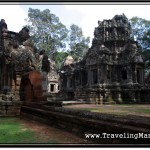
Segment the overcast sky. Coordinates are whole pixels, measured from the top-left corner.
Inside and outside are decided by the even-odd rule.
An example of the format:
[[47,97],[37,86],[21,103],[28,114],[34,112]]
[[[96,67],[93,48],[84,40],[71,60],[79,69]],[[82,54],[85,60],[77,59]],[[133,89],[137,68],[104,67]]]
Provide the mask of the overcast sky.
[[0,2],[0,18],[6,19],[5,20],[8,26],[8,30],[19,32],[25,23],[25,18],[27,18],[28,13],[28,9],[31,8],[43,10],[46,9],[50,9],[52,13],[59,17],[60,21],[65,25],[68,27],[72,24],[75,24],[82,28],[84,36],[90,36],[90,37],[92,41],[94,29],[98,24],[97,25],[98,20],[108,19],[112,19],[117,13],[119,15],[123,13],[130,19],[134,16],[136,16],[150,20],[150,3],[148,4],[144,4],[144,3],[139,5],[135,4],[131,5],[104,5],[100,4],[100,3],[96,5],[92,4],[93,5],[83,5],[79,4],[77,5],[54,5],[48,4],[50,5],[16,5],[2,5]]

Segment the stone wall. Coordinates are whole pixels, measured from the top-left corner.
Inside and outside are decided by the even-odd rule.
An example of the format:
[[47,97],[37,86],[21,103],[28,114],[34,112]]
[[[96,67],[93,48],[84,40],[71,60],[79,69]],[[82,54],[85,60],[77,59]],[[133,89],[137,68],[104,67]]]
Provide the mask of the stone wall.
[[[30,72],[29,72],[23,75],[21,79],[20,90],[20,96],[21,100],[25,102],[26,103],[34,101],[38,102],[39,101],[46,101],[46,88],[45,84],[46,78],[43,76],[42,75],[39,71],[32,71]],[[44,81],[44,85],[43,87],[43,83]]]
[[[50,125],[58,128],[63,129],[78,135],[79,136],[85,138],[85,134],[92,133],[90,134],[111,133],[148,133],[150,132],[149,125],[150,121],[148,117],[128,116],[121,116],[104,114],[85,111],[82,111],[69,109],[58,107],[52,107],[47,105],[43,105],[35,103],[30,103],[30,105],[23,106],[21,109],[21,117],[25,118],[29,120],[36,120]],[[123,144],[137,144],[135,143],[142,144],[148,144],[150,140],[146,139],[95,139],[94,138],[93,143],[106,144],[118,144],[116,143]]]
[[16,116],[20,115],[20,109],[22,105],[22,100],[21,102],[18,98],[18,95],[14,95],[14,93],[10,94],[12,93],[8,93],[6,94],[0,94],[0,116]]
[[[143,98],[139,96],[143,95],[144,96],[141,92],[145,86],[144,75],[144,62],[141,55],[140,50],[140,46],[138,42],[134,40],[131,36],[132,31],[130,23],[126,16],[124,14],[120,15],[115,15],[112,19],[100,21],[98,21],[98,25],[94,31],[94,37],[92,42],[92,46],[88,50],[86,54],[83,59],[79,62],[73,62],[67,66],[67,64],[62,66],[60,74],[61,82],[61,90],[64,90],[68,95],[70,91],[74,92],[74,100],[83,100],[89,103],[95,103],[98,101],[103,101],[103,103],[107,103],[111,102],[118,103],[137,103],[142,102]],[[146,91],[145,94],[149,94]]]
[[143,89],[141,92],[141,101],[144,103],[150,103],[150,89]]

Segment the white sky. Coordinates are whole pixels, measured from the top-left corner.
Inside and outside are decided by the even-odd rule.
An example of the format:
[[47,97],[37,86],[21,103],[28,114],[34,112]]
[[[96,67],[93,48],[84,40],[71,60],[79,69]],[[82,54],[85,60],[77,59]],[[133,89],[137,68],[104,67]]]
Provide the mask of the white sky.
[[57,16],[58,16],[61,22],[68,27],[72,24],[75,24],[82,28],[84,36],[90,36],[90,37],[92,41],[94,29],[98,24],[97,25],[98,20],[108,19],[112,19],[117,13],[119,15],[123,13],[130,19],[134,16],[136,16],[150,20],[150,3],[137,5],[136,3],[132,5],[103,5],[100,3],[96,5],[92,4],[93,5],[80,5],[82,4],[74,5],[24,5],[2,5],[0,2],[0,19],[3,18],[6,22],[8,26],[8,30],[19,32],[23,26],[24,25],[26,24],[24,20],[27,18],[28,10],[30,7],[36,9],[44,10],[45,9],[50,9],[52,14],[53,13]]

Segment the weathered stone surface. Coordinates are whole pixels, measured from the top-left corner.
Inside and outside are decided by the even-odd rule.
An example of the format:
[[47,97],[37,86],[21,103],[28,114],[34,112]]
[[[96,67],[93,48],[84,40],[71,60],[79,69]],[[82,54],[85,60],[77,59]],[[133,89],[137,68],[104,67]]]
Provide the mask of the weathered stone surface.
[[0,116],[16,116],[20,115],[20,109],[22,105],[22,102],[20,101],[12,100],[14,101],[4,100],[0,100]]
[[[86,111],[82,111],[63,108],[59,107],[47,106],[46,102],[43,106],[42,104],[32,103],[34,104],[29,104],[21,108],[21,117],[22,117],[39,121],[64,129],[77,134],[83,137],[85,133],[95,134],[106,133],[117,133],[115,134],[120,133],[120,134],[125,133],[130,133],[134,134],[139,133],[148,133],[150,132],[149,125],[150,121],[149,117],[146,117],[128,116],[127,117],[123,116],[111,115],[107,114],[95,113]],[[112,144],[117,142],[120,144],[131,144],[135,143],[142,144],[148,144],[150,140],[146,139],[108,139],[110,140],[104,139],[94,139],[93,143],[107,143]]]
[[139,51],[139,45],[134,39],[131,35],[131,26],[126,16],[124,14],[120,15],[115,15],[112,19],[100,21],[98,21],[98,27],[95,28],[94,32],[94,36],[91,47],[81,62],[72,62],[68,65],[67,63],[62,66],[60,75],[61,81],[61,90],[65,93],[74,95],[71,99],[81,99],[86,101],[89,103],[135,103],[139,102],[140,96],[143,91],[143,86],[145,86],[144,77],[144,63],[141,55]]
[[42,82],[46,80],[45,79],[39,71],[34,71],[27,73],[22,76],[20,88],[20,94],[21,100],[25,102],[26,103],[34,101],[38,102],[39,101],[46,101],[46,96],[43,95],[43,94],[45,91],[45,89],[43,89]]

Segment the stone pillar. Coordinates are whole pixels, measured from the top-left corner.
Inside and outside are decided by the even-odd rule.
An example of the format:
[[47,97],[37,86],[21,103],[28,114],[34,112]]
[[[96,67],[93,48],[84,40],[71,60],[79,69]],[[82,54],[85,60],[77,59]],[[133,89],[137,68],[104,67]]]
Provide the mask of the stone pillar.
[[50,82],[47,87],[47,91],[50,92]]
[[58,92],[58,83],[56,83],[55,86],[55,92]]
[[142,68],[142,82],[144,85],[144,68]]
[[141,96],[140,91],[136,91],[135,93],[136,97],[136,102],[140,102],[141,100]]
[[100,105],[103,105],[103,97],[100,93],[99,97],[100,95]]
[[83,83],[82,78],[82,70],[80,73],[80,86],[84,86],[81,84]]
[[140,70],[141,77],[140,75],[141,79],[140,80],[143,85],[144,81],[144,69],[142,67]]
[[105,82],[106,78],[105,80],[106,76],[106,68],[104,64],[103,67],[101,69],[101,81]]
[[134,83],[137,83],[137,71],[135,66],[134,71]]
[[47,91],[47,87],[48,81],[47,73],[45,72],[41,72],[42,78],[43,78],[42,83],[43,95],[45,95]]
[[88,69],[88,84],[90,87],[91,83],[91,71],[92,70]]
[[101,66],[98,66],[98,83],[100,83],[101,75],[101,71],[99,67]]
[[132,81],[132,72],[130,68],[127,70],[127,79],[130,84]]
[[131,101],[134,102],[136,102],[135,95],[135,91],[131,90],[129,93]]
[[99,104],[99,95],[97,93],[95,97],[96,101],[95,99],[95,104]]
[[117,102],[122,103],[121,93],[119,91],[117,94]]
[[69,78],[67,76],[67,88],[69,88]]

